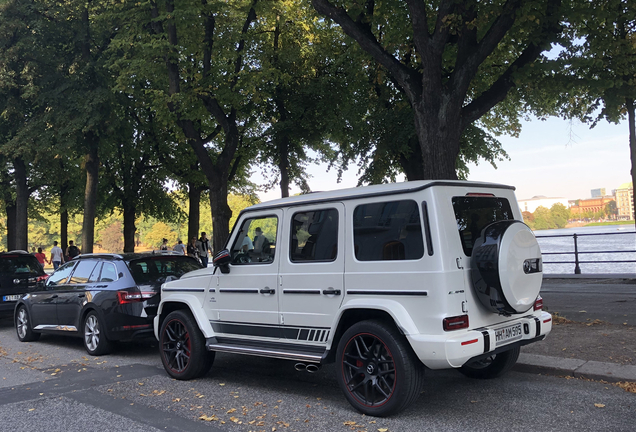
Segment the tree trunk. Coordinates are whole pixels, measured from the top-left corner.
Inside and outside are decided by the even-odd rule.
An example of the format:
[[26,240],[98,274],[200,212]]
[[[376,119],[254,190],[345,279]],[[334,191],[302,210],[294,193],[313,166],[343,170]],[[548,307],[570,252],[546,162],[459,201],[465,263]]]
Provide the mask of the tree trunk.
[[199,237],[200,221],[200,205],[202,188],[191,181],[188,185],[188,196],[189,200],[188,209],[188,238],[184,243],[189,243],[190,239]]
[[[60,223],[61,221],[60,233],[61,239],[60,237],[61,246],[65,255],[68,245],[68,216],[69,218],[68,209],[68,199],[69,187],[67,182],[64,182],[60,188]],[[60,161],[60,168],[63,173],[64,167]]]
[[[629,140],[631,163],[632,191],[633,195],[634,186],[636,186],[636,118],[635,113],[634,100],[626,97],[626,104],[628,115]],[[632,208],[630,209],[633,218],[634,212],[633,199],[632,201]],[[635,222],[636,225],[636,218],[634,218]]]
[[423,180],[424,178],[423,165],[420,146],[416,138],[409,138],[408,144],[410,150],[409,154],[400,153],[399,158],[399,162],[405,174],[408,181]]
[[229,222],[232,216],[232,212],[227,202],[227,195],[228,185],[227,180],[214,185],[210,182],[210,191],[209,193],[213,226],[212,241],[213,253],[217,253],[223,249],[229,237]]
[[82,249],[83,253],[92,253],[94,241],[94,225],[96,214],[99,165],[98,144],[99,138],[92,132],[88,132],[85,137],[89,147],[89,151],[85,158],[85,167],[87,174],[84,203],[84,211],[82,233]]
[[60,231],[61,239],[60,237],[61,246],[65,255],[68,247],[68,210],[65,208],[63,208],[60,213],[60,218],[61,226]]
[[16,186],[15,228],[15,248],[18,249],[28,251],[28,210],[27,212],[29,193],[27,183],[26,167],[23,159],[18,157],[14,159],[13,163],[14,167]]
[[279,139],[279,168],[281,176],[280,180],[281,198],[289,197],[289,180],[290,182],[289,173],[289,137],[286,133],[282,138]]
[[135,224],[136,214],[136,207],[133,203],[129,203],[123,202],[123,226],[124,248],[123,252],[134,252],[135,246],[135,238],[136,228]]
[[7,216],[7,251],[16,250],[16,207],[14,203],[7,200],[5,203],[5,208]]
[[422,98],[419,102],[413,100],[415,128],[420,147],[423,179],[446,179],[457,180],[457,175],[455,167],[460,148],[460,142],[462,131],[456,125],[460,124],[459,111],[450,109],[434,103],[424,102]]

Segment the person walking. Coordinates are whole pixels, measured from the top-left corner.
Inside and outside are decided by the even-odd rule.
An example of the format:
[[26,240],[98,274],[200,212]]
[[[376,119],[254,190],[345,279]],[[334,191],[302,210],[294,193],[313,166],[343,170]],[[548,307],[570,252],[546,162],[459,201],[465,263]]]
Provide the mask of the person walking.
[[42,267],[43,268],[44,268],[45,261],[46,262],[50,264],[50,261],[46,259],[46,257],[41,247],[38,247],[37,253],[34,253],[34,255]]
[[50,257],[50,261],[53,265],[55,271],[64,261],[63,253],[62,249],[58,246],[58,242],[54,241],[53,243],[54,245],[50,252],[51,253]]
[[69,247],[68,245],[67,252],[68,260],[70,260],[74,258],[79,255],[81,254],[80,249],[76,246],[74,245],[74,241],[70,239],[69,243]]
[[211,255],[212,251],[210,246],[209,241],[205,232],[202,232],[200,239],[196,243],[197,250],[203,266],[207,268],[209,260],[209,254]]

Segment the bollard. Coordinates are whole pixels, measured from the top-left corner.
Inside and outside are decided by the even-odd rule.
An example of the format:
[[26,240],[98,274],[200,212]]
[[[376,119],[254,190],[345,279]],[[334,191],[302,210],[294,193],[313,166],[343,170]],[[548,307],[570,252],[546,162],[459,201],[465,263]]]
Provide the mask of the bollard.
[[573,234],[574,244],[575,265],[574,273],[577,274],[581,274],[581,271],[579,263],[578,250],[577,237],[577,233]]

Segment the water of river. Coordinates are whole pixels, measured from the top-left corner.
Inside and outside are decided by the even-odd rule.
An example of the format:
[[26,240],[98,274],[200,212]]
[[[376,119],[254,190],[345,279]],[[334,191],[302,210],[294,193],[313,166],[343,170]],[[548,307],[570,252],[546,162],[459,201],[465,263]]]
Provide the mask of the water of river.
[[[573,234],[577,233],[578,252],[599,252],[579,254],[579,261],[595,261],[591,263],[580,263],[581,274],[602,273],[636,273],[636,262],[624,263],[601,263],[597,261],[622,261],[629,260],[636,261],[636,230],[634,225],[619,225],[616,226],[567,228],[563,229],[534,231],[543,254],[544,268],[544,273],[549,274],[559,273],[574,274],[575,264],[545,264],[545,262],[553,262],[574,261],[573,253],[565,255],[549,255],[545,252],[574,252]],[[632,252],[610,253],[606,251],[630,251]],[[565,237],[543,237],[556,235]],[[588,235],[590,234],[605,234],[603,235]]]

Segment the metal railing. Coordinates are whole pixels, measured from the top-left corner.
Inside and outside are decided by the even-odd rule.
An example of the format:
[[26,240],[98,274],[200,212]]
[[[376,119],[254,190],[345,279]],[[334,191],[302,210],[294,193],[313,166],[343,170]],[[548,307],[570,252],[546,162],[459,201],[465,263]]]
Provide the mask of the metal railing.
[[542,255],[574,255],[574,261],[543,261],[543,264],[574,264],[574,274],[581,274],[580,264],[594,264],[607,263],[611,264],[616,263],[636,263],[636,259],[626,260],[622,260],[618,259],[614,260],[581,260],[578,255],[583,255],[587,256],[595,254],[613,254],[636,253],[636,250],[618,250],[596,251],[578,251],[578,237],[593,236],[622,235],[635,235],[635,232],[618,232],[616,233],[595,233],[583,234],[545,235],[536,235],[536,238],[546,238],[569,237],[573,238],[574,251],[560,252],[542,252]]

